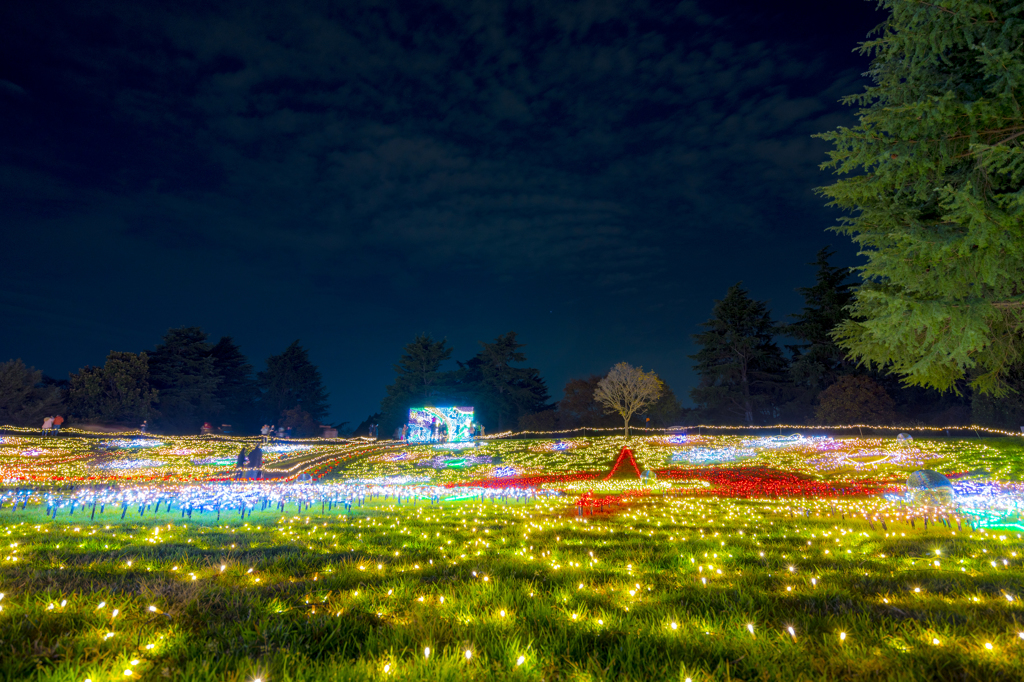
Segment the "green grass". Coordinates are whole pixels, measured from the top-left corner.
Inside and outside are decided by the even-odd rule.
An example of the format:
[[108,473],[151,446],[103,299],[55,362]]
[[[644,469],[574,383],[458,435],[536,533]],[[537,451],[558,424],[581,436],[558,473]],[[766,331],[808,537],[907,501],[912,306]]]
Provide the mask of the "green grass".
[[125,680],[125,669],[144,679],[206,680],[441,679],[577,680],[728,679],[759,680],[883,679],[1018,680],[1024,665],[1024,613],[1004,596],[1024,593],[1018,536],[921,525],[871,529],[822,504],[808,503],[813,515],[789,517],[777,503],[650,498],[609,515],[579,517],[563,505],[448,504],[365,509],[358,515],[304,516],[258,513],[243,521],[183,524],[175,513],[145,521],[115,522],[115,513],[95,523],[46,522],[38,511],[10,512],[0,530],[6,553],[18,549],[19,561],[0,561],[0,677],[12,680]]
[[[122,512],[113,504],[90,521],[90,512],[64,510],[53,521],[38,504],[0,514],[0,680],[106,681],[131,679],[233,682],[311,680],[563,680],[628,682],[646,680],[1018,680],[1024,677],[1024,610],[1024,542],[1015,530],[973,529],[953,518],[925,527],[920,513],[911,526],[902,506],[876,499],[814,500],[735,500],[658,494],[609,508],[603,514],[578,516],[570,497],[542,502],[405,502],[368,499],[365,506],[334,513],[256,511],[242,521],[237,512],[196,514]],[[552,453],[539,440],[495,443],[486,451],[531,473],[606,469],[617,453],[616,440],[590,438],[570,453]],[[984,468],[1016,481],[1023,459],[1020,439],[985,439],[981,441],[921,441],[944,472]],[[476,480],[486,468],[433,471],[378,456],[395,450],[370,451],[354,457],[340,447],[336,463],[322,466],[335,480],[374,475],[429,475],[434,483]],[[808,454],[767,451],[750,463],[809,471]],[[634,447],[642,466],[659,466],[675,447],[650,441]],[[906,472],[887,464],[872,471],[836,469],[823,478],[905,477]],[[21,440],[0,459],[8,468],[26,467]],[[77,485],[38,477],[32,484],[37,491]],[[75,460],[46,471],[91,472]],[[415,457],[434,457],[430,448],[419,448]],[[194,438],[188,447],[208,447]]]

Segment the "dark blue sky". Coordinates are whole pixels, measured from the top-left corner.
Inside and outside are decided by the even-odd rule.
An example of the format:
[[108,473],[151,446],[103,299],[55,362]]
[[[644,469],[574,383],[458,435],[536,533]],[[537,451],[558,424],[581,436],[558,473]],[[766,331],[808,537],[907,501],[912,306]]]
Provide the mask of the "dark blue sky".
[[795,287],[811,284],[814,270],[805,265],[823,245],[834,244],[844,264],[857,262],[848,239],[824,232],[837,218],[812,191],[830,179],[818,169],[827,147],[809,135],[854,120],[837,99],[862,88],[868,60],[852,50],[883,17],[870,2],[475,2],[141,2],[5,3],[0,10],[0,230],[4,247],[0,285],[0,358],[18,357],[56,377],[102,360],[108,351],[151,349],[170,326],[200,325],[214,337],[233,335],[257,367],[298,337],[321,368],[331,393],[332,419],[356,422],[377,409],[401,347],[420,331],[449,339],[459,360],[475,354],[478,342],[514,329],[556,398],[569,377],[601,372],[622,359],[658,371],[683,399],[693,383],[690,336],[728,286],[740,279],[781,318],[801,307]]

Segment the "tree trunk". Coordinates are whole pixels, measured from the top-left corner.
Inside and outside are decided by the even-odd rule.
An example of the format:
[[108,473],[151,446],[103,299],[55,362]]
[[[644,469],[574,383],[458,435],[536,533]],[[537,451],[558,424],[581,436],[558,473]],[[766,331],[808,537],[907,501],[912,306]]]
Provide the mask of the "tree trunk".
[[624,417],[625,427],[625,438],[628,439],[629,437],[629,417]]

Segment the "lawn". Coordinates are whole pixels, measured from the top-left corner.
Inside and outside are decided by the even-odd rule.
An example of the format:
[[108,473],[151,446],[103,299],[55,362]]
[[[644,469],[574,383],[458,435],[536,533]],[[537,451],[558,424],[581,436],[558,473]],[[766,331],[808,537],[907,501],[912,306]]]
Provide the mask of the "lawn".
[[[287,452],[269,466],[324,476],[314,486],[279,481],[249,485],[230,481],[232,466],[194,463],[236,453],[242,440],[165,439],[160,446],[97,448],[74,437],[49,442],[27,436],[6,437],[0,448],[8,500],[0,509],[0,678],[28,680],[457,680],[1020,680],[1024,675],[1022,531],[1015,508],[1023,449],[1020,440],[758,439],[731,436],[633,439],[631,445],[638,471],[656,473],[641,482],[628,458],[607,481],[622,446],[620,437],[497,442],[467,450],[386,444],[310,442],[310,449]],[[972,482],[1000,480],[997,498],[989,488],[986,510],[975,493],[969,506],[926,508],[899,500],[907,472],[924,465]]]

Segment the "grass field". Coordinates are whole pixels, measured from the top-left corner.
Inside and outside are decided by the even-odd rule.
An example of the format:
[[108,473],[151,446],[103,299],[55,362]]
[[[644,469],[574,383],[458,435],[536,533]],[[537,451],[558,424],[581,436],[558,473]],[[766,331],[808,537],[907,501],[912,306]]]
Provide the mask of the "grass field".
[[[161,446],[104,450],[75,437],[53,441],[19,435],[0,444],[8,502],[0,508],[0,678],[11,680],[468,680],[1024,680],[1024,557],[1015,499],[1024,449],[1018,439],[897,441],[877,439],[823,441],[726,437],[633,439],[637,468],[658,473],[646,482],[620,472],[607,480],[622,441],[615,438],[499,442],[461,452],[422,446],[321,442],[284,454],[270,466],[324,476],[318,485],[269,482],[248,498],[218,497],[216,509],[166,505],[189,486],[243,487],[223,480],[233,467],[194,462],[232,456],[241,441],[165,439]],[[982,470],[1003,484],[993,512],[906,504],[892,492],[911,470],[925,465],[949,474]],[[537,492],[527,497],[508,494],[519,485]],[[589,493],[606,504],[576,504]],[[133,494],[131,507],[113,501]]]

